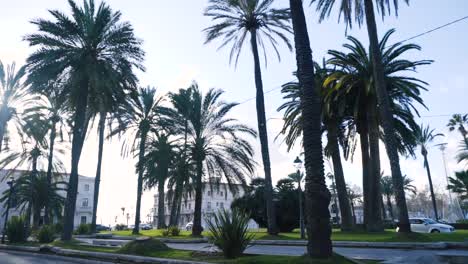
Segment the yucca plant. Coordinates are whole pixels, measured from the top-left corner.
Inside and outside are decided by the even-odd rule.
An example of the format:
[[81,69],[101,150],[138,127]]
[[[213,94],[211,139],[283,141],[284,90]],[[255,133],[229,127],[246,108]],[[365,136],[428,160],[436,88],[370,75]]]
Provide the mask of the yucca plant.
[[248,227],[249,217],[239,210],[235,209],[231,212],[227,211],[223,209],[216,214],[211,218],[207,220],[208,229],[212,236],[213,244],[219,248],[223,253],[225,258],[232,259],[242,255],[242,254],[250,242],[253,238],[253,234],[248,234]]

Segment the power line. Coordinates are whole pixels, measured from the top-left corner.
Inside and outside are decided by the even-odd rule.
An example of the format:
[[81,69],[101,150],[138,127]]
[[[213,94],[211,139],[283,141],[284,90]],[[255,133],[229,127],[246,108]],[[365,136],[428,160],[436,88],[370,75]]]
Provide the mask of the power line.
[[[468,16],[467,16],[457,19],[445,24],[429,30],[414,36],[403,40],[398,42],[399,43],[407,42],[408,41],[429,34],[433,32],[449,26],[457,23],[462,21],[466,19],[468,19]],[[241,105],[253,100],[257,97],[255,96],[250,98],[249,98],[239,103],[238,105]],[[265,92],[264,91],[264,95],[281,88],[281,86],[274,88]],[[435,116],[420,116],[423,117],[435,117],[452,116],[450,115],[439,115]]]
[[414,36],[404,40],[403,40],[398,43],[402,43],[425,35],[441,29],[449,26],[462,21],[466,19],[468,19],[468,16],[467,16],[460,18],[445,24],[429,30]]

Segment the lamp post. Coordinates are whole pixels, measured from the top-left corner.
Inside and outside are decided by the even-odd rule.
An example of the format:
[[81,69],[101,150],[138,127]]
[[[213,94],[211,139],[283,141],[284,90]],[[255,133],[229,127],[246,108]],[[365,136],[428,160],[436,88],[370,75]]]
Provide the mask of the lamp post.
[[295,160],[294,161],[294,165],[297,170],[298,193],[299,197],[299,217],[300,231],[301,239],[305,239],[304,220],[303,209],[302,200],[302,196],[301,179],[302,181],[301,171],[303,164],[302,160],[297,156]]
[[7,183],[9,187],[10,191],[8,197],[6,211],[5,215],[5,219],[3,229],[1,243],[4,244],[5,244],[5,236],[7,224],[11,202],[11,197],[14,190],[13,189],[14,183],[14,179],[12,176],[9,181]]

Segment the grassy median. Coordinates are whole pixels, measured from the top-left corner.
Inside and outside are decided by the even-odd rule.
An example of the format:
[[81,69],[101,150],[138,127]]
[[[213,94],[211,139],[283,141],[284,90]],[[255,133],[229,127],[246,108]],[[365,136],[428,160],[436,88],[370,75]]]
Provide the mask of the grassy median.
[[[413,233],[410,235],[401,234],[389,229],[378,233],[370,233],[362,231],[343,232],[338,229],[334,229],[332,235],[332,241],[350,241],[373,242],[462,242],[468,238],[468,230],[457,230],[453,233],[424,234],[418,233]],[[253,232],[255,239],[274,240],[296,240],[300,239],[300,234],[298,230],[288,233],[281,233],[277,236],[271,236],[266,233],[266,230],[260,229],[259,231]],[[140,230],[141,235],[160,238],[163,237],[162,232],[164,230]],[[182,239],[191,239],[191,231],[181,231],[179,236],[173,237],[169,237],[167,238]],[[116,231],[110,232],[115,235],[126,236],[132,236],[130,230],[128,231]],[[209,236],[209,232],[204,232],[203,236]]]

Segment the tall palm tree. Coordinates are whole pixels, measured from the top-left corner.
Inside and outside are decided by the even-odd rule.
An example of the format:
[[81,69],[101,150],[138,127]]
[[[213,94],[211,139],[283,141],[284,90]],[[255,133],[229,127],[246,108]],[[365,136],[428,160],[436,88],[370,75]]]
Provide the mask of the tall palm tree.
[[119,111],[119,119],[118,126],[111,131],[111,136],[114,135],[125,133],[131,141],[124,140],[124,154],[128,153],[136,154],[138,158],[136,168],[138,174],[137,189],[137,196],[135,218],[135,226],[132,232],[134,234],[138,234],[140,221],[141,197],[143,192],[143,188],[145,155],[148,144],[148,136],[152,129],[156,129],[160,127],[160,118],[163,108],[161,104],[164,99],[156,95],[156,89],[148,87],[149,88],[139,88],[138,91],[130,94],[127,99],[127,104],[120,105]]
[[[360,137],[363,171],[364,209],[365,223],[368,231],[383,231],[381,220],[380,207],[380,160],[379,139],[382,134],[379,127],[383,124],[381,118],[375,114],[378,112],[377,101],[377,96],[374,88],[376,84],[373,75],[373,63],[370,52],[368,53],[362,43],[354,37],[347,37],[352,44],[344,44],[349,53],[332,50],[328,52],[332,57],[327,62],[337,68],[325,81],[325,85],[332,83],[337,84],[330,91],[335,93],[337,98],[344,96],[349,104],[357,131]],[[421,49],[418,45],[397,43],[392,45],[387,45],[389,39],[395,30],[389,30],[380,41],[379,46],[381,51],[385,76],[386,88],[390,97],[393,122],[395,126],[395,133],[398,138],[398,142],[395,146],[400,153],[406,155],[413,155],[416,143],[414,131],[419,128],[414,119],[414,114],[418,114],[413,104],[418,103],[424,106],[420,96],[421,90],[425,90],[426,83],[416,78],[404,75],[404,73],[413,71],[418,66],[430,64],[429,60],[412,61],[400,58],[408,51]]]
[[267,126],[265,113],[263,85],[259,54],[259,47],[263,48],[264,58],[266,63],[267,59],[265,48],[266,42],[270,43],[279,59],[280,55],[277,47],[278,43],[277,38],[284,42],[289,49],[292,50],[287,34],[292,32],[289,22],[290,16],[288,9],[276,9],[272,7],[274,0],[210,0],[204,15],[212,18],[215,24],[203,30],[207,33],[206,43],[210,42],[216,39],[223,39],[220,48],[231,43],[230,62],[234,56],[236,65],[244,43],[247,41],[247,36],[250,35],[250,43],[254,61],[254,69],[256,92],[256,103],[258,128],[266,185],[265,199],[267,204],[268,226],[268,234],[276,234],[278,233],[276,222],[275,208],[273,202],[273,192],[268,142]]
[[64,229],[62,235],[62,240],[70,240],[72,235],[78,183],[78,167],[85,136],[87,131],[89,118],[87,115],[89,96],[93,94],[101,94],[102,90],[121,89],[123,84],[129,87],[136,87],[136,76],[132,73],[133,67],[144,69],[141,63],[145,54],[140,47],[142,42],[134,36],[133,29],[128,22],[121,22],[121,13],[113,10],[103,1],[97,8],[93,0],[85,0],[81,8],[72,0],[68,0],[73,15],[69,17],[57,10],[48,11],[55,20],[36,19],[32,23],[38,26],[39,32],[25,37],[29,44],[38,48],[27,58],[28,81],[36,91],[43,91],[48,88],[47,84],[52,80],[63,80],[66,84],[61,91],[69,100],[73,115],[71,172],[70,174],[64,218]]
[[418,144],[421,149],[421,154],[424,159],[424,167],[426,168],[429,184],[435,219],[438,220],[439,215],[437,209],[436,200],[433,188],[431,173],[428,160],[428,152],[429,144],[433,142],[435,138],[439,136],[443,136],[443,134],[438,133],[436,134],[432,128],[431,130],[429,126],[423,126],[421,123],[420,127],[416,132],[416,139]]
[[307,255],[311,257],[330,258],[332,253],[330,214],[328,207],[331,199],[331,195],[325,183],[324,166],[321,134],[321,99],[319,91],[316,89],[314,73],[314,66],[307,27],[302,0],[289,0],[294,36],[297,66],[298,66],[297,74],[300,86],[302,90],[300,101],[303,124],[303,141],[306,177],[305,178],[305,202],[308,240]]
[[201,218],[202,193],[204,182],[212,184],[218,183],[222,180],[227,182],[232,192],[236,192],[236,188],[234,184],[239,183],[246,187],[245,176],[249,176],[253,174],[255,167],[255,163],[253,160],[253,149],[245,136],[256,138],[256,132],[252,129],[242,124],[235,119],[227,117],[230,112],[237,104],[224,102],[219,99],[223,93],[221,90],[210,89],[204,96],[195,82],[189,88],[190,99],[187,101],[188,105],[174,104],[174,110],[170,113],[170,119],[181,127],[188,126],[188,140],[190,147],[190,155],[194,162],[196,170],[196,175],[194,180],[195,188],[195,207],[192,234],[194,236],[200,236],[202,231]]
[[[353,225],[350,204],[347,196],[346,185],[341,160],[339,145],[339,139],[341,131],[340,122],[341,124],[343,110],[338,110],[343,107],[343,102],[328,99],[333,96],[327,96],[327,88],[323,86],[324,81],[329,73],[325,66],[321,68],[319,64],[315,63],[315,73],[316,85],[323,88],[322,94],[323,106],[322,121],[324,124],[324,129],[328,131],[327,136],[328,142],[325,153],[333,158],[333,169],[335,173],[337,191],[342,221],[341,227],[343,231],[347,231],[351,230]],[[288,100],[278,108],[278,111],[285,110],[283,118],[284,122],[281,133],[285,135],[285,141],[289,150],[293,147],[297,139],[302,136],[301,112],[299,99],[301,90],[298,82],[290,82],[283,85],[281,91],[284,99]]]
[[449,184],[447,188],[453,192],[458,194],[462,200],[464,200],[468,199],[468,171],[461,171],[459,172],[455,172],[455,176],[453,177],[449,177]]
[[[384,140],[388,156],[390,161],[390,165],[395,188],[397,190],[396,197],[397,206],[400,212],[399,216],[400,232],[411,232],[408,216],[408,213],[405,196],[397,146],[398,140],[394,130],[395,126],[392,114],[390,98],[386,86],[385,79],[385,75],[381,50],[379,47],[379,40],[374,9],[374,0],[365,0],[361,1],[349,0],[311,0],[312,3],[317,1],[317,9],[320,13],[321,20],[329,16],[336,2],[340,3],[339,14],[343,15],[346,25],[351,27],[353,20],[357,21],[359,27],[363,22],[364,16],[366,22],[370,46],[370,51],[373,68],[373,76],[375,80],[375,89],[381,125],[384,133]],[[399,1],[375,0],[378,9],[383,19],[390,12],[393,4],[395,11],[397,15]],[[408,4],[410,0],[403,0]]]
[[350,200],[351,208],[353,216],[353,223],[356,224],[357,218],[356,220],[355,205],[357,203],[362,203],[362,194],[355,189],[357,188],[351,188],[348,186],[347,185],[347,189],[349,200]]
[[158,219],[157,228],[159,229],[166,228],[165,215],[165,185],[169,175],[169,171],[173,165],[174,159],[176,154],[175,151],[175,142],[169,138],[169,134],[162,132],[156,132],[154,138],[150,143],[148,147],[148,152],[145,158],[145,173],[144,180],[148,188],[152,188],[158,185]]
[[17,126],[20,122],[18,118],[17,111],[17,107],[25,102],[23,101],[27,95],[27,86],[23,84],[21,80],[25,74],[25,68],[21,67],[18,71],[15,71],[15,63],[8,65],[6,71],[2,62],[0,60],[0,153],[4,144],[4,138],[8,130],[8,125],[10,121],[14,121]]

